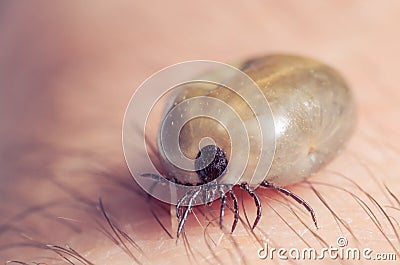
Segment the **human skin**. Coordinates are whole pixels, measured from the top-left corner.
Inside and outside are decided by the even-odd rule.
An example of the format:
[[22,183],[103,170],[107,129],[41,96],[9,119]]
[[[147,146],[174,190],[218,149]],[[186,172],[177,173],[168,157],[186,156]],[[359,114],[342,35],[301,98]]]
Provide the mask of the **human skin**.
[[[400,194],[396,179],[400,170],[399,105],[400,100],[398,66],[400,60],[399,3],[392,1],[380,6],[378,2],[326,3],[283,3],[258,1],[245,6],[228,2],[190,4],[176,3],[99,3],[42,2],[22,3],[8,1],[1,4],[0,33],[0,113],[1,117],[0,176],[0,261],[10,260],[56,264],[65,262],[47,245],[69,246],[94,264],[132,264],[133,259],[145,264],[204,263],[245,263],[250,264],[272,262],[257,258],[257,250],[268,240],[270,247],[303,248],[309,246],[322,249],[317,237],[334,247],[339,236],[346,236],[350,247],[369,248],[377,252],[394,253],[399,250],[399,205],[394,198]],[[219,203],[194,209],[199,221],[191,214],[185,228],[188,246],[184,237],[171,239],[156,221],[150,210],[151,206],[168,231],[175,237],[175,218],[168,212],[171,207],[148,198],[131,177],[123,157],[121,142],[121,130],[124,111],[134,90],[151,74],[171,64],[190,59],[210,59],[229,63],[257,55],[278,52],[306,55],[320,60],[332,66],[344,75],[353,91],[357,104],[358,118],[355,131],[345,150],[323,170],[308,180],[286,188],[299,195],[314,207],[320,229],[315,229],[307,211],[272,191],[257,190],[263,205],[262,219],[252,235],[246,223],[240,223],[234,233],[228,234],[233,215],[228,211],[224,220],[225,233],[218,228]],[[112,232],[99,208],[99,198],[112,221],[135,241],[144,252],[137,251],[124,239],[132,253],[131,257],[99,230],[101,226]],[[251,224],[255,216],[255,207],[250,197],[243,193],[245,208]],[[323,197],[327,204],[348,227],[339,224],[310,187],[310,182]],[[376,219],[366,212],[354,198],[340,188],[353,191],[369,206]],[[383,208],[389,220],[365,194],[371,195]],[[298,218],[285,206],[289,201]],[[363,191],[343,177],[347,177],[362,187]],[[201,213],[212,219],[205,220]],[[333,185],[324,187],[321,182]]]

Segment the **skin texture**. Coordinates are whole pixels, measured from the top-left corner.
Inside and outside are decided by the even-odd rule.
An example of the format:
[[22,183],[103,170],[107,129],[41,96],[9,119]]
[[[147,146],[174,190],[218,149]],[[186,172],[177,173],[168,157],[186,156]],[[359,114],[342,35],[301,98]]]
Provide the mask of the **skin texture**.
[[[394,198],[400,194],[398,181],[400,166],[399,117],[398,63],[400,59],[399,3],[387,1],[384,6],[376,2],[288,2],[284,3],[257,1],[245,6],[229,2],[185,4],[180,2],[168,3],[88,3],[50,2],[20,3],[13,1],[2,1],[0,9],[0,105],[1,111],[0,174],[0,261],[15,260],[26,262],[42,261],[48,264],[64,264],[54,246],[70,247],[95,264],[132,264],[132,259],[145,264],[207,263],[264,264],[271,261],[258,259],[257,251],[267,240],[272,247],[299,248],[310,246],[320,249],[324,244],[337,246],[336,239],[343,234],[351,247],[370,248],[377,252],[393,253],[399,250],[399,205]],[[307,212],[296,204],[289,203],[298,215],[298,219],[287,206],[289,202],[274,192],[258,190],[263,206],[263,216],[253,235],[249,230],[242,211],[242,219],[233,235],[221,232],[218,226],[219,204],[215,202],[210,208],[197,208],[186,223],[187,241],[170,239],[151,214],[151,208],[172,235],[176,229],[175,218],[170,216],[169,207],[154,200],[148,202],[145,194],[133,181],[126,167],[121,149],[121,130],[124,111],[131,95],[144,79],[156,71],[173,63],[193,59],[209,59],[226,62],[276,52],[307,55],[327,63],[340,71],[353,89],[359,117],[353,137],[342,154],[319,173],[309,180],[338,218],[337,220],[306,182],[287,187],[311,204],[316,212],[320,229],[316,230]],[[126,248],[105,236],[101,227],[111,234],[119,229],[108,226],[107,217],[138,244],[134,247],[120,234]],[[244,207],[251,223],[255,216],[255,208],[251,198],[243,193]],[[224,224],[229,231],[233,215],[227,210]],[[340,189],[353,191],[371,210],[348,193]],[[367,193],[377,201],[387,216],[368,198]],[[102,215],[99,196],[108,215]]]

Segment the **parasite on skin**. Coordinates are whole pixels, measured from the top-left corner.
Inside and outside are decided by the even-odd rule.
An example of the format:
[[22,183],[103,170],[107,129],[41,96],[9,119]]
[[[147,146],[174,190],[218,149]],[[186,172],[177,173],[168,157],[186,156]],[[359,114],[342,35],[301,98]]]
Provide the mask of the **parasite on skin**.
[[[237,67],[249,76],[260,88],[272,111],[274,130],[267,133],[275,136],[275,151],[269,171],[255,179],[251,173],[259,162],[261,136],[256,126],[248,126],[249,151],[246,155],[248,162],[241,176],[225,177],[235,167],[230,158],[242,155],[243,150],[232,150],[231,136],[235,131],[226,132],[226,126],[209,117],[197,117],[188,121],[179,131],[179,148],[183,155],[194,160],[194,174],[189,174],[173,165],[170,159],[161,153],[158,158],[166,178],[179,184],[200,187],[186,194],[177,202],[178,238],[182,231],[189,213],[199,198],[205,200],[209,194],[218,193],[221,200],[220,219],[221,227],[227,200],[232,200],[234,208],[234,219],[231,231],[235,230],[239,216],[238,202],[232,186],[237,185],[249,194],[254,200],[257,210],[257,215],[252,228],[255,228],[261,217],[261,203],[257,195],[258,187],[274,189],[292,198],[304,206],[311,216],[316,228],[317,222],[313,208],[300,197],[283,187],[300,181],[314,174],[334,158],[342,148],[351,135],[355,122],[355,108],[351,92],[346,83],[339,73],[330,67],[315,60],[298,56],[284,55],[271,55],[247,60]],[[258,118],[252,109],[246,102],[240,95],[240,91],[234,91],[224,86],[212,85],[212,88],[202,92],[190,85],[171,96],[165,110],[165,117],[173,121],[183,114],[178,111],[170,112],[174,107],[187,100],[200,96],[218,100],[233,109],[243,123],[250,124]],[[160,127],[158,134],[158,149],[162,148],[162,134],[168,134],[171,127]],[[215,113],[221,112],[217,105],[207,104],[208,111]],[[233,119],[226,115],[223,123],[232,125]],[[204,106],[191,104],[191,110],[196,111]],[[213,139],[211,144],[201,144],[204,139]],[[201,188],[207,183],[215,183],[207,188]],[[240,124],[234,124],[233,128],[239,128]],[[192,111],[185,108],[186,114]]]

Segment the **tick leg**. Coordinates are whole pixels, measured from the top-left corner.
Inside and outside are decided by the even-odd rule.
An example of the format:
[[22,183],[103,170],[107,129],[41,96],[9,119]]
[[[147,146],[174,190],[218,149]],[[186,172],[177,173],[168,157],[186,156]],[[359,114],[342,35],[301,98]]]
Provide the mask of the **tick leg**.
[[236,196],[232,190],[230,188],[229,193],[233,201],[234,211],[234,221],[232,225],[231,232],[232,234],[235,229],[239,219],[239,212],[238,201]]
[[[179,222],[177,233],[177,237],[178,239],[180,235],[184,226],[186,220],[190,211],[191,211],[193,204],[194,201],[200,192],[201,189],[200,188],[196,190],[190,198],[186,209],[184,212],[182,217]],[[186,196],[185,194],[184,198]]]
[[[232,234],[235,229],[238,222],[239,216],[239,214],[238,201],[236,196],[232,190],[233,189],[229,189],[228,192],[233,202],[234,218],[233,224],[232,225],[231,232]],[[222,230],[222,225],[224,214],[226,203],[227,198],[223,190],[222,189],[220,190],[221,196],[221,200],[220,219],[220,227]]]
[[[160,183],[163,184],[167,184],[171,182],[183,185],[185,185],[185,184],[181,182],[174,178],[174,179],[169,180],[159,175],[151,173],[144,173],[139,176],[146,177],[148,177],[158,181],[153,182],[152,186],[151,186],[148,194],[148,198],[151,198],[150,194],[151,194],[156,185]],[[178,221],[180,218],[181,206],[182,204],[188,197],[191,193],[192,192],[188,192],[177,202],[176,209],[176,214]]]
[[220,215],[219,226],[220,224],[220,229],[222,229],[222,225],[224,214],[226,202],[226,196],[223,190],[221,189],[220,188],[221,202]]
[[261,217],[261,210],[262,210],[260,201],[258,197],[255,192],[251,189],[247,183],[248,182],[244,182],[242,183],[241,183],[240,187],[248,192],[251,197],[253,197],[255,203],[257,208],[257,214],[256,218],[252,227],[252,229],[254,229],[258,223]]
[[310,206],[307,202],[297,195],[286,189],[275,185],[266,181],[264,181],[259,185],[261,186],[274,189],[292,198],[300,204],[304,206],[306,210],[310,213],[313,221],[317,229],[318,229],[315,213],[311,206]]
[[176,215],[178,220],[180,220],[180,209],[181,211],[182,204],[187,198],[191,192],[190,191],[184,195],[177,203],[176,208]]

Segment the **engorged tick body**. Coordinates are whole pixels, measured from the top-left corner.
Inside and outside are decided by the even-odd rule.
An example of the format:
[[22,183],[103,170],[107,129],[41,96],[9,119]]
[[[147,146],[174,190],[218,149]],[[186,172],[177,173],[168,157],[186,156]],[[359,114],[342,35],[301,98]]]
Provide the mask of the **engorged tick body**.
[[[271,55],[246,61],[238,67],[255,81],[267,100],[272,111],[275,131],[270,133],[275,135],[275,153],[270,169],[266,175],[255,178],[251,173],[257,165],[260,152],[260,137],[254,122],[257,116],[239,94],[223,86],[218,86],[200,95],[217,99],[233,107],[245,124],[255,130],[249,130],[250,148],[247,165],[239,181],[227,179],[221,184],[216,183],[216,190],[221,193],[220,225],[221,224],[228,193],[233,202],[235,218],[232,230],[234,230],[238,219],[238,205],[236,197],[232,190],[233,185],[238,185],[249,193],[253,198],[257,207],[257,217],[252,228],[256,226],[261,216],[261,204],[254,190],[259,186],[275,189],[293,198],[304,206],[311,214],[316,226],[317,224],[313,210],[303,199],[281,187],[298,182],[314,174],[334,158],[350,136],[355,122],[355,109],[351,92],[342,77],[330,67],[311,59],[297,56],[283,55]],[[240,150],[236,150],[239,154],[232,153],[229,134],[225,131],[225,127],[211,119],[205,117],[189,120],[182,129],[179,136],[180,149],[185,156],[194,159],[196,175],[184,174],[169,163],[168,159],[161,155],[160,160],[168,178],[173,179],[177,182],[198,185],[211,182],[222,176],[234,166],[229,163],[229,158],[234,155],[240,155]],[[186,219],[192,207],[190,200],[199,195],[200,191],[184,197],[189,202],[185,211],[181,215],[181,202],[177,206],[179,224],[177,235],[181,233]],[[188,89],[170,99],[174,102],[170,106],[199,95],[195,89]],[[213,138],[214,144],[204,146],[199,152],[199,144],[204,137]],[[228,187],[226,192],[218,186]]]

